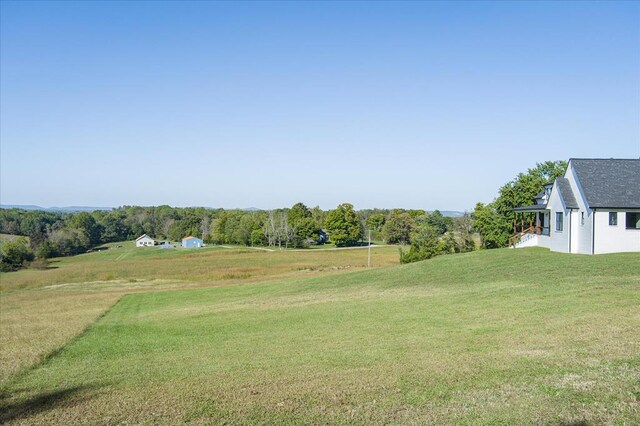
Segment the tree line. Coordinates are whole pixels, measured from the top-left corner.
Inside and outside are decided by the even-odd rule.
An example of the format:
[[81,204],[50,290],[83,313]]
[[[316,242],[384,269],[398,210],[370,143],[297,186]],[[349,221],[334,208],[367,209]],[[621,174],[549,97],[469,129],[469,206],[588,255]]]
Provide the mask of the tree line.
[[[198,208],[178,208],[165,205],[153,207],[125,206],[108,211],[101,211],[70,213],[7,209],[0,210],[0,233],[25,236],[28,240],[4,242],[0,250],[0,262],[5,270],[13,270],[35,257],[41,259],[79,254],[105,243],[130,240],[144,234],[159,240],[178,241],[187,236],[196,236],[211,244],[222,244],[302,248],[330,241],[340,248],[364,243],[366,229],[370,229],[374,240],[394,244],[408,245],[422,240],[427,236],[441,240],[447,232],[452,233],[446,245],[446,251],[462,251],[472,247],[468,217],[459,220],[445,217],[438,211],[430,213],[423,210],[385,209],[368,209],[357,211],[348,203],[341,204],[332,210],[325,211],[317,207],[310,208],[302,203],[296,203],[292,207],[265,211],[251,211]],[[405,260],[416,256],[410,248]],[[461,227],[457,222],[468,223]]]
[[344,203],[329,211],[296,203],[292,207],[265,211],[254,211],[195,208],[177,208],[166,205],[154,207],[125,206],[108,211],[65,213],[11,209],[0,209],[0,233],[24,236],[29,238],[4,241],[0,247],[0,270],[14,270],[35,258],[43,259],[79,254],[105,243],[131,240],[143,234],[159,239],[178,241],[187,236],[200,236],[206,243],[301,248],[330,241],[340,248],[364,242],[365,229],[369,230],[374,241],[400,245],[400,259],[403,263],[426,259],[443,254],[463,252],[475,249],[473,233],[479,234],[481,247],[486,249],[506,247],[513,230],[513,208],[533,204],[536,195],[548,184],[564,174],[568,163],[561,161],[547,161],[518,175],[499,189],[497,197],[489,204],[477,203],[472,213],[459,218],[444,217],[439,211],[392,209],[367,209],[356,211],[351,204]]

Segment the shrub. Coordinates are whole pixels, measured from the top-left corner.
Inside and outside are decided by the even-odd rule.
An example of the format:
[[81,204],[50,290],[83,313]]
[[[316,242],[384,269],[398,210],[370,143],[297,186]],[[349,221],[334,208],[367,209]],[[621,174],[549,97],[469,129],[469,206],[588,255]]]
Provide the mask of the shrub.
[[5,272],[14,271],[24,266],[25,262],[33,261],[34,255],[26,238],[18,238],[12,241],[5,241],[0,248],[0,271]]

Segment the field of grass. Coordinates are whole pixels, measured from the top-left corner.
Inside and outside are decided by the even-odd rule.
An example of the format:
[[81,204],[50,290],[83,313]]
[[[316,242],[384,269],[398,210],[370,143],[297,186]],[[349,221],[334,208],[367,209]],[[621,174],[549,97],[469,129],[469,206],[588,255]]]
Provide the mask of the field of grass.
[[[22,270],[5,276],[2,281],[2,291],[91,282],[106,282],[122,280],[129,282],[137,281],[141,283],[162,280],[176,282],[186,282],[208,286],[215,284],[225,285],[231,282],[263,281],[271,277],[280,277],[288,275],[315,274],[347,269],[365,268],[367,264],[367,249],[325,251],[311,250],[298,251],[276,250],[270,252],[248,248],[223,248],[214,246],[200,249],[160,249],[156,247],[135,248],[131,242],[106,245],[109,250],[53,260],[49,270]],[[372,265],[376,267],[387,266],[398,263],[398,250],[394,247],[372,248]],[[158,281],[154,287],[162,286]]]
[[[306,252],[269,252],[247,249],[208,248],[204,249],[181,249],[135,248],[132,242],[109,244],[109,250],[53,260],[49,270],[30,269],[0,274],[0,384],[17,372],[38,362],[82,331],[122,296],[129,293],[231,285],[290,278],[337,274],[365,268],[368,254],[361,250]],[[373,266],[380,267],[398,263],[397,249],[393,247],[373,248]]]
[[282,276],[272,282],[125,295],[83,333],[40,363],[12,376],[1,386],[0,422],[113,424],[323,423],[500,424],[639,424],[640,415],[640,254],[581,256],[551,253],[543,249],[506,250],[443,256],[421,263],[323,276]]

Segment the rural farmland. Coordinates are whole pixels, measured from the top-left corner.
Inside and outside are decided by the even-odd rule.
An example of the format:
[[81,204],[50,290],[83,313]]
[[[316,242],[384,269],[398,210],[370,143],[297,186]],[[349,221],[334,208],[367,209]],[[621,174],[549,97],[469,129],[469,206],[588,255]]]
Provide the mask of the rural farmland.
[[[496,423],[633,424],[639,419],[640,377],[640,310],[640,258],[636,253],[586,257],[552,253],[543,249],[493,250],[445,256],[418,263],[394,266],[398,256],[394,247],[375,249],[378,268],[366,270],[362,251],[290,253],[211,249],[192,254],[177,252],[164,260],[176,269],[174,280],[136,280],[134,270],[146,271],[162,251],[136,254],[111,277],[102,277],[102,263],[116,264],[128,247],[61,260],[58,269],[47,271],[28,270],[3,275],[2,310],[3,329],[21,337],[3,348],[2,421],[9,423],[219,423],[232,419],[239,423],[428,423],[451,424]],[[196,271],[199,256],[214,262],[218,256],[237,259],[235,269],[219,272],[220,281],[207,281]],[[243,264],[260,261],[277,263],[280,273],[242,272]],[[44,331],[25,320],[45,314],[56,328]],[[40,274],[50,274],[57,284],[47,284]],[[532,274],[531,265],[545,265]]]
[[388,1],[236,1],[156,0],[134,1],[0,0],[0,425],[160,425],[227,425],[640,426],[640,1]]

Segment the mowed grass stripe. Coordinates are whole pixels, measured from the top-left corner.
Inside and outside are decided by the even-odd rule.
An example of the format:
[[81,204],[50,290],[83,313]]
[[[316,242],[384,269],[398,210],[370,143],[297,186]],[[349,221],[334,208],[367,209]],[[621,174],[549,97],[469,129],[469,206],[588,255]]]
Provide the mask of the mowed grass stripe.
[[[246,286],[128,295],[80,338],[42,366],[6,387],[9,420],[115,423],[220,423],[378,423],[523,424],[587,422],[600,423],[634,423],[638,418],[640,367],[638,330],[640,326],[640,255],[626,254],[591,257],[556,254],[535,250],[502,250],[447,256],[416,264],[341,275]],[[72,393],[46,409],[33,410],[29,402],[40,395],[70,389]]]
[[[52,269],[44,270],[29,269],[10,273],[0,273],[0,383],[7,381],[18,372],[38,363],[49,353],[64,345],[123,295],[128,293],[216,286],[235,286],[252,282],[337,274],[366,268],[366,250],[331,251],[287,252],[264,252],[246,249],[226,249],[214,247],[196,250],[181,249],[135,248],[131,242],[110,244],[109,250],[53,260]],[[398,263],[397,249],[393,247],[381,247],[372,249],[374,268]],[[124,254],[126,259],[116,260]]]

